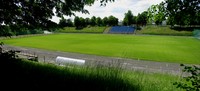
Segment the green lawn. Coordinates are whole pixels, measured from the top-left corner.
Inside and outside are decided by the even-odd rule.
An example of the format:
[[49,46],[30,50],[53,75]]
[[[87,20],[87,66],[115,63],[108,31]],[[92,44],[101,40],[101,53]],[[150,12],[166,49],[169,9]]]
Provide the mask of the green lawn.
[[106,28],[107,27],[88,27],[81,29],[77,29],[74,27],[65,27],[65,28],[57,30],[56,32],[65,33],[103,33]]
[[148,25],[150,26],[145,26],[143,29],[136,32],[138,34],[143,34],[158,35],[166,35],[181,36],[192,36],[193,34],[190,29],[190,31],[185,30],[179,31],[177,31],[172,29],[168,26],[152,26]]
[[200,40],[190,37],[186,37],[180,36],[182,37],[172,36],[146,36],[128,35],[124,35],[104,34],[53,34],[55,35],[41,36],[35,36],[31,37],[21,38],[2,40],[5,44],[9,44],[11,45],[29,47],[45,49],[50,50],[56,50],[70,52],[99,55],[106,56],[119,57],[135,59],[146,60],[154,61],[167,62],[183,63],[188,64],[200,64]]

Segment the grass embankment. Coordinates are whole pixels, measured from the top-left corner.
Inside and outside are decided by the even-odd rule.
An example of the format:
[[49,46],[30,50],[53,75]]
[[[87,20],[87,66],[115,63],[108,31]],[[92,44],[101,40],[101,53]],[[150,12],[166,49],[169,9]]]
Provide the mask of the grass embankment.
[[63,33],[103,33],[106,28],[107,27],[86,27],[82,29],[77,29],[74,27],[65,27],[65,28],[57,30],[56,32]]
[[2,88],[6,87],[6,90],[17,89],[23,90],[42,90],[40,89],[50,90],[54,89],[56,90],[79,91],[179,91],[179,89],[175,88],[172,83],[178,80],[176,76],[160,74],[151,74],[139,72],[129,72],[123,71],[119,69],[111,67],[106,67],[100,66],[94,67],[76,66],[66,67],[62,67],[51,64],[45,64],[28,61],[18,61],[0,60],[2,61],[1,72],[1,84]]
[[170,27],[166,26],[147,26],[145,27],[141,30],[137,31],[137,34],[143,34],[158,35],[166,35],[181,36],[192,36],[193,35],[192,31],[181,30],[181,32],[179,29],[179,31],[171,29]]
[[68,52],[73,52],[87,54],[99,55],[104,56],[108,56],[119,57],[135,59],[148,60],[164,62],[170,62],[188,64],[200,64],[200,41],[194,38],[190,37],[186,37],[180,36],[182,37],[172,36],[142,36],[124,35],[102,34],[53,34],[55,35],[41,36],[36,36],[23,38],[13,39],[1,40],[6,44],[17,46],[29,47],[45,49],[50,50],[56,50]]

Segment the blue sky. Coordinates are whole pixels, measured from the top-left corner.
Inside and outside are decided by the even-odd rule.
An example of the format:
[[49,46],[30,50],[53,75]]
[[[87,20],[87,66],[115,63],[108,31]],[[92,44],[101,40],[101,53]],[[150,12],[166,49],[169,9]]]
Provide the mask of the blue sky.
[[[118,18],[121,22],[122,19],[123,21],[124,15],[128,10],[131,10],[133,14],[133,15],[137,15],[137,14],[142,12],[148,9],[151,5],[158,4],[163,1],[165,0],[117,0],[114,2],[107,3],[107,5],[105,6],[100,6],[100,5],[99,1],[97,1],[91,6],[86,6],[85,9],[86,9],[91,13],[89,14],[83,14],[78,12],[74,14],[76,14],[76,16],[77,16],[85,18],[91,18],[93,16],[99,17],[103,18],[103,17],[112,15]],[[59,18],[58,17],[54,17],[50,20],[57,22],[57,23],[59,22]],[[74,18],[74,16],[70,17],[66,16],[65,18],[75,19]]]

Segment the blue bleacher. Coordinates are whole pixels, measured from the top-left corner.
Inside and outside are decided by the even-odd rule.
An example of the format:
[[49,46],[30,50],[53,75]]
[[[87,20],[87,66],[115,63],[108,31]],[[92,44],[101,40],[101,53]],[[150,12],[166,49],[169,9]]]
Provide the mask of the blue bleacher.
[[134,33],[135,27],[123,26],[114,26],[110,29],[109,33],[113,33],[126,34]]

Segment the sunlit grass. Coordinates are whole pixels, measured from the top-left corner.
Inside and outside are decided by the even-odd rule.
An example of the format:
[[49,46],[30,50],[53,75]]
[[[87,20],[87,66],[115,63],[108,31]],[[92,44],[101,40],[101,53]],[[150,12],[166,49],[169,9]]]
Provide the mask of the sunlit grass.
[[145,36],[125,35],[103,34],[53,34],[55,35],[41,36],[28,37],[24,38],[13,39],[1,40],[6,44],[17,46],[29,47],[45,49],[50,50],[62,51],[67,52],[71,52],[87,54],[106,56],[119,57],[134,59],[148,60],[152,61],[169,62],[179,63],[190,64],[200,64],[200,42],[199,40],[192,37],[186,37],[180,36],[182,37],[174,36]]
[[107,27],[86,27],[82,29],[77,29],[74,27],[64,27],[66,28],[59,29],[55,32],[66,33],[103,33],[106,28]]
[[143,34],[158,35],[167,35],[182,36],[191,36],[194,34],[190,31],[186,31],[182,30],[183,31],[177,31],[172,29],[168,26],[146,26],[141,30],[137,31],[138,34]]

